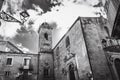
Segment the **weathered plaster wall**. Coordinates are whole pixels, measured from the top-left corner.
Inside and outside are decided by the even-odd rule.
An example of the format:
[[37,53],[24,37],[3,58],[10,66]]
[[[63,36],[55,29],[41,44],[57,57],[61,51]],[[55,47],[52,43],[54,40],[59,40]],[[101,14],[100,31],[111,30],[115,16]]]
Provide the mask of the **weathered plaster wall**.
[[[31,58],[31,65],[33,66],[33,70],[32,74],[33,72],[33,77],[36,78],[37,74],[37,55],[33,54],[34,55],[30,54],[17,54],[5,53],[1,53],[0,56],[0,75],[3,77],[5,77],[5,71],[10,71],[11,72],[9,78],[10,80],[10,78],[14,80],[17,75],[19,71],[19,68],[23,66],[24,62],[24,58],[29,57]],[[6,65],[7,59],[8,57],[12,58],[12,65]]]

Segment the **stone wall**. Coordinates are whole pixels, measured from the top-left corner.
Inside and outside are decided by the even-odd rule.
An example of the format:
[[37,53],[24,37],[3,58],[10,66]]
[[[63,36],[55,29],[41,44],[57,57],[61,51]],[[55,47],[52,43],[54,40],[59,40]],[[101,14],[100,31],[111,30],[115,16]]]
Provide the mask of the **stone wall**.
[[[53,72],[54,74],[53,63],[53,57],[52,53],[41,53],[39,59],[39,78],[43,80],[49,80],[47,79],[52,80],[53,80],[54,76]],[[48,75],[44,76],[46,75],[44,74],[44,72],[45,74],[44,69],[48,69]]]
[[54,73],[53,75],[54,71],[53,70],[53,59],[52,44],[52,28],[48,23],[44,22],[40,27],[38,31],[39,35],[39,55],[40,53],[39,60],[39,66],[38,64],[39,68],[39,74],[38,72],[39,76],[39,79],[46,80],[53,80],[54,76],[53,78]]
[[105,53],[104,54],[103,48],[101,42],[101,35],[104,35],[104,33],[100,33],[101,31],[100,27],[102,27],[101,25],[102,21],[101,23],[100,18],[90,18],[84,17],[86,18],[81,18],[82,27],[83,27],[84,36],[86,44],[86,48],[87,46],[89,56],[92,69],[93,74],[93,78],[96,80],[112,80],[112,76],[110,72],[110,70],[108,66],[108,64]]
[[[88,75],[91,75],[91,71],[90,67],[87,53],[85,44],[82,32],[80,20],[78,19],[72,26],[65,35],[56,46],[54,49],[54,63],[55,79],[58,80],[70,80],[70,77],[69,72],[70,74],[69,67],[71,65],[73,65],[74,69],[74,72],[76,80],[89,80],[87,79],[91,76]],[[70,44],[67,48],[66,45],[66,38],[69,37]]]
[[117,10],[112,2],[112,0],[110,0],[110,1],[107,14],[108,20],[111,26],[110,27],[112,28],[114,24],[115,19],[117,11]]
[[[74,72],[76,80],[87,80],[93,77],[94,79],[95,80],[112,80],[112,76],[108,64],[105,53],[104,52],[102,45],[101,40],[107,36],[108,37],[107,33],[104,30],[104,26],[109,24],[106,21],[104,24],[104,19],[101,18],[103,17],[98,18],[90,17],[81,17],[83,18],[78,18],[72,26],[64,36],[55,47],[54,50],[54,61],[55,79],[58,80],[69,80],[70,76],[69,73],[70,73],[69,69],[69,65],[71,65],[71,63],[74,67]],[[66,45],[66,38],[69,37],[70,43],[70,44],[67,48]]]

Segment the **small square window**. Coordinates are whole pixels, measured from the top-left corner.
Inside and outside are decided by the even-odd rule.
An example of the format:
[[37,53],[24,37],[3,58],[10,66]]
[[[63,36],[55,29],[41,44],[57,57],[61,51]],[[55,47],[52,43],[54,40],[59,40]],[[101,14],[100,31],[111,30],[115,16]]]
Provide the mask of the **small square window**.
[[7,58],[7,60],[6,65],[12,65],[12,58]]
[[5,76],[9,76],[11,72],[9,71],[5,71]]
[[24,66],[29,66],[30,62],[30,58],[24,58]]

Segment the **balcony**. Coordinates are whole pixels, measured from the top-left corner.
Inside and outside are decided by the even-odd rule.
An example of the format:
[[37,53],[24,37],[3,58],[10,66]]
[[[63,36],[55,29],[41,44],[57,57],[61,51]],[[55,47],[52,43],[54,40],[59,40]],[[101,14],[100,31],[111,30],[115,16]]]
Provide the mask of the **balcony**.
[[107,40],[103,39],[102,42],[103,48],[105,51],[114,52],[120,52],[120,40],[112,39],[105,39]]
[[23,66],[19,67],[19,71],[21,72],[25,72],[23,71],[28,72],[34,71],[33,70],[33,66],[31,65],[27,66]]

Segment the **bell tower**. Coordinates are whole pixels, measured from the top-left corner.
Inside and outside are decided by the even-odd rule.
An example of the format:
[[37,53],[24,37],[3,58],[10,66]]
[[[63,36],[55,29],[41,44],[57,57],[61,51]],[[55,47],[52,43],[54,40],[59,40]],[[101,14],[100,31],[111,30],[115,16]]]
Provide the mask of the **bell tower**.
[[45,22],[46,23],[43,23],[40,27],[38,32],[39,34],[39,51],[42,52],[51,52],[52,50],[52,28],[53,27],[49,26],[49,24]]
[[38,58],[39,62],[38,60],[39,68],[39,79],[44,80],[53,80],[53,71],[54,73],[53,64],[53,59],[52,44],[52,27],[47,23],[45,22],[42,24],[41,25],[38,32],[39,34],[39,48],[38,46],[39,54],[38,52],[39,56],[39,60]]

